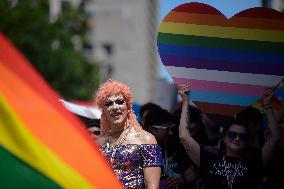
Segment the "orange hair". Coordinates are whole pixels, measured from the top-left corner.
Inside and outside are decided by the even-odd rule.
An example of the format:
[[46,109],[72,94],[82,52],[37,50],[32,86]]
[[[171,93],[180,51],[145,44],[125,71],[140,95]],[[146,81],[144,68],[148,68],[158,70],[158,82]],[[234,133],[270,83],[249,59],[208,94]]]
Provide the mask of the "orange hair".
[[126,125],[124,129],[131,127],[134,127],[135,130],[141,130],[141,127],[137,120],[135,115],[133,111],[132,112],[133,99],[133,95],[129,87],[126,85],[118,81],[109,79],[109,80],[104,83],[98,90],[96,94],[95,101],[96,105],[102,110],[101,121],[101,135],[103,136],[107,136],[110,130],[110,125],[109,121],[108,121],[104,111],[105,107],[105,102],[108,97],[112,95],[117,95],[121,94],[124,98],[125,99],[128,111],[127,117],[127,121]]

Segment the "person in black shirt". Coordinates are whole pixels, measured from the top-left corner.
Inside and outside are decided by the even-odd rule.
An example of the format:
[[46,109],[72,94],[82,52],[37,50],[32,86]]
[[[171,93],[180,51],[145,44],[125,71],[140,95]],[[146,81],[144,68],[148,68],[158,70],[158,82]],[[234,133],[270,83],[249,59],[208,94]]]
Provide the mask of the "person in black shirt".
[[191,136],[187,126],[190,121],[190,117],[188,115],[188,108],[189,96],[188,98],[189,87],[182,85],[178,85],[178,92],[181,97],[183,102],[182,107],[182,111],[179,130],[179,137],[192,161],[197,167],[203,180],[205,188],[232,189],[257,188],[262,181],[262,167],[268,165],[270,159],[276,143],[279,137],[278,134],[278,126],[272,109],[270,105],[270,101],[272,96],[272,90],[266,90],[263,98],[264,106],[269,125],[272,135],[262,148],[262,150],[249,148],[249,130],[244,122],[240,120],[235,120],[228,125],[224,130],[221,141],[220,152],[216,154],[211,153],[202,148]]
[[186,172],[190,165],[190,160],[185,151],[181,143],[174,136],[174,132],[176,125],[173,124],[172,119],[172,115],[166,110],[161,108],[159,109],[155,109],[149,110],[145,119],[144,126],[145,130],[149,132],[155,136],[158,144],[162,150],[163,158],[162,169],[159,189],[183,189],[187,188],[187,180],[190,180],[189,176]]

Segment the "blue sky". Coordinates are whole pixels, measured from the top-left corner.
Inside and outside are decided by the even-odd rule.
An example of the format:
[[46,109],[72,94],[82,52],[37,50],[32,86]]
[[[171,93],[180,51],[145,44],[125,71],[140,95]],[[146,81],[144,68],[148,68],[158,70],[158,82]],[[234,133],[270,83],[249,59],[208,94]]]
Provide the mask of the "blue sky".
[[[193,1],[187,0],[161,0],[159,14],[159,25],[163,19],[171,10],[177,6],[185,3],[196,2],[204,3],[216,8],[217,9],[223,13],[228,19],[237,13],[242,11],[243,10],[254,7],[260,7],[261,5],[261,1],[259,0],[197,0]],[[159,73],[162,78],[166,78],[169,82],[172,82],[172,80],[162,64],[161,65],[160,58],[159,57],[160,67],[160,73]]]

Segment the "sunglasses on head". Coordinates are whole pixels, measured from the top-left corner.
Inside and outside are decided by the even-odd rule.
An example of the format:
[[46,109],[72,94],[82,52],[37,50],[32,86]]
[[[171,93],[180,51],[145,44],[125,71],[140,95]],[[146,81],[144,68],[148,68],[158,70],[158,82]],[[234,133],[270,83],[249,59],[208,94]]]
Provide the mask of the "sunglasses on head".
[[155,129],[162,129],[167,131],[175,126],[173,125],[166,126],[158,125],[152,125],[151,127]]
[[248,139],[248,134],[246,133],[239,133],[232,131],[228,131],[227,136],[228,134],[229,139],[233,140],[237,138],[237,136],[238,136],[240,140],[244,141]]
[[113,101],[108,100],[105,102],[105,106],[108,107],[112,106],[114,103],[118,105],[121,105],[125,103],[125,100],[123,99],[117,99]]

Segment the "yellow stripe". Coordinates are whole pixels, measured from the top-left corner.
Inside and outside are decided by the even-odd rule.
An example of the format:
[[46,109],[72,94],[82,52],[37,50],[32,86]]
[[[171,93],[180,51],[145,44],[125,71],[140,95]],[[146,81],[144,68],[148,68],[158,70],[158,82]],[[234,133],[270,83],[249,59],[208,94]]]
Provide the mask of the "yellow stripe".
[[76,189],[81,188],[93,188],[90,183],[86,180],[67,164],[56,156],[50,149],[45,146],[27,130],[15,112],[12,110],[2,94],[0,94],[0,145],[1,145],[19,158],[45,175],[55,182],[62,186],[64,188],[72,188]]
[[261,41],[280,42],[284,42],[284,31],[269,30],[253,29],[249,29],[230,27],[213,26],[203,25],[189,24],[185,24],[170,22],[162,22],[159,29],[159,32],[166,33],[178,34],[189,35],[202,36],[211,37],[228,38],[235,39],[252,40]]

